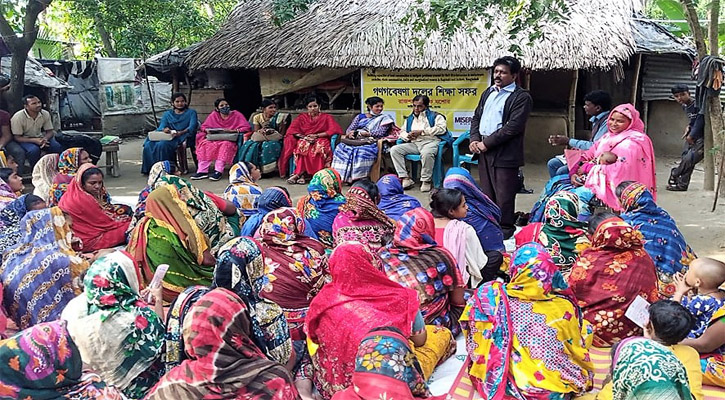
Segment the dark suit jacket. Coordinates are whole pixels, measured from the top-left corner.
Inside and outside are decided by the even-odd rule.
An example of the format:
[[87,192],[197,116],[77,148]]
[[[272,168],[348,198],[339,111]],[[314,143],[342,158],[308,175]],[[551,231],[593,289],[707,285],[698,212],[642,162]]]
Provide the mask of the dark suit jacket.
[[[532,99],[529,92],[517,86],[513,93],[508,97],[505,103],[502,120],[503,125],[500,129],[483,139],[483,143],[487,147],[486,158],[494,167],[507,168],[517,168],[524,165],[524,150],[523,152],[525,126],[532,108]],[[470,141],[481,141],[482,137],[479,131],[479,125],[485,103],[488,97],[494,90],[493,86],[487,89],[482,95],[471,122],[470,135]]]

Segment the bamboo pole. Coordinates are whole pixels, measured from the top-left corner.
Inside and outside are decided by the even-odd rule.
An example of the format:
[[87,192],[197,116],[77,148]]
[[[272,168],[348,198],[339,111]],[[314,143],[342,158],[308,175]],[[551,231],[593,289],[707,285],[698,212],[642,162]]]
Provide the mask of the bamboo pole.
[[642,53],[637,54],[637,58],[635,64],[635,72],[632,87],[631,99],[630,103],[636,107],[637,95],[637,91],[641,72],[642,60]]
[[576,135],[574,134],[575,122],[576,97],[579,75],[579,70],[577,69],[572,72],[572,80],[570,88],[568,109],[567,130],[568,137],[572,138]]
[[645,128],[645,132],[647,132],[648,121],[649,103],[651,102],[647,101],[644,101],[642,114],[643,118],[642,117]]

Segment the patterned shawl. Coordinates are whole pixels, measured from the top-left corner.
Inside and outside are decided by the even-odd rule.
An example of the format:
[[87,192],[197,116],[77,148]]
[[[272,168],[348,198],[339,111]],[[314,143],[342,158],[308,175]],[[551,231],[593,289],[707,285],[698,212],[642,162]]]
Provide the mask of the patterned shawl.
[[348,191],[346,197],[347,202],[339,207],[339,212],[333,223],[333,234],[336,246],[345,241],[356,241],[367,245],[373,249],[387,244],[392,237],[395,227],[394,221],[378,208],[376,203],[364,189],[353,186]]
[[18,224],[20,220],[27,212],[25,201],[28,195],[22,195],[16,199],[0,210],[0,228],[4,231],[9,228],[13,226]]
[[4,180],[0,179],[0,209],[8,205],[14,200],[18,198],[17,194],[11,188]]
[[83,365],[80,352],[73,342],[63,321],[54,321],[36,325],[22,331],[5,341],[0,341],[0,395],[4,399],[91,399],[121,400],[122,396],[116,389],[109,387],[95,375],[82,374]]
[[627,309],[639,294],[651,304],[659,299],[655,269],[652,260],[643,247],[643,239],[641,233],[619,218],[611,218],[601,223],[592,237],[592,246],[582,252],[571,270],[568,281],[576,296],[577,302],[583,313],[583,318],[594,325],[594,345],[600,347],[609,347],[621,339],[642,334],[642,329],[624,315]]
[[186,288],[172,303],[167,314],[166,325],[165,346],[165,350],[163,354],[164,368],[164,375],[179,364],[186,359],[186,354],[182,337],[182,329],[184,318],[187,316],[192,305],[198,301],[204,294],[208,293],[211,289],[205,286],[196,285]]
[[404,214],[397,223],[393,244],[378,251],[383,263],[384,271],[390,280],[398,283],[403,286],[417,291],[420,303],[420,310],[427,324],[447,326],[455,335],[461,330],[457,320],[464,305],[452,305],[449,298],[449,293],[459,287],[466,287],[454,258],[449,251],[435,242],[435,223],[432,214],[424,208],[417,208]]
[[334,247],[334,242],[332,234],[332,226],[335,218],[339,211],[339,207],[347,201],[341,193],[342,182],[339,173],[333,169],[327,168],[316,172],[308,185],[308,195],[300,199],[297,205],[297,209],[300,215],[304,218],[306,226],[305,234],[314,239],[318,240],[330,249]]
[[389,217],[396,221],[406,212],[423,205],[414,197],[404,194],[404,190],[400,179],[394,173],[382,176],[377,183],[381,198],[378,208],[384,212]]
[[567,286],[560,271],[545,248],[535,243],[529,243],[519,248],[513,255],[509,273],[512,279],[507,285],[497,281],[484,283],[469,300],[460,321],[466,336],[466,346],[472,362],[468,372],[477,390],[485,399],[500,400],[507,398],[562,398],[568,394],[580,393],[592,387],[593,367],[588,350],[591,344],[591,326],[582,318],[571,291]]
[[352,386],[334,395],[332,400],[392,399],[423,399],[436,398],[445,399],[447,395],[432,397],[419,363],[415,356],[407,337],[403,336],[393,328],[385,327],[370,332],[362,339],[355,360],[355,369],[352,375]]
[[[152,166],[147,179],[147,185],[139,194],[138,200],[134,216],[134,221],[136,221],[142,217],[146,208],[146,200],[153,189],[158,180],[172,173],[172,164],[168,161],[159,161]],[[133,222],[132,225],[136,225]]]
[[139,297],[139,281],[134,263],[129,254],[123,251],[115,251],[96,260],[88,271],[84,279],[84,293],[71,301],[63,312],[61,317],[68,322],[68,329],[81,354],[83,361],[107,382],[121,389],[127,397],[141,398],[158,379],[158,375],[147,376],[147,372],[155,370],[151,365],[160,360],[163,348],[165,331],[162,319]]
[[644,237],[644,246],[656,265],[660,292],[665,296],[672,296],[674,292],[673,276],[680,272],[686,271],[690,263],[696,256],[694,252],[686,242],[684,237],[678,228],[673,218],[663,209],[657,206],[651,194],[645,185],[638,182],[634,182],[625,188],[619,200],[624,211],[620,216],[625,221],[640,231]]
[[77,278],[88,269],[88,263],[71,248],[72,232],[61,211],[57,206],[52,208],[29,212],[19,223],[21,236],[19,244],[4,253],[0,274],[4,291],[3,303],[9,315],[21,330],[39,323],[57,319],[66,305],[80,292],[81,285]]
[[151,391],[146,399],[200,399],[204,398],[225,399],[260,399],[291,400],[299,398],[291,376],[284,366],[268,359],[255,345],[251,338],[251,325],[248,317],[249,311],[243,301],[231,291],[221,288],[217,288],[202,296],[191,308],[183,323],[183,339],[188,358],[165,375]]
[[644,400],[669,400],[690,399],[691,396],[686,369],[671,350],[651,340],[643,338],[630,338],[621,342],[613,357],[613,400],[626,400],[634,398]]
[[285,191],[279,187],[271,187],[264,190],[257,200],[257,208],[256,213],[248,217],[242,226],[241,233],[242,236],[254,236],[262,221],[266,214],[274,210],[284,207],[291,207],[292,203],[291,200]]
[[254,182],[248,169],[245,162],[238,162],[231,167],[229,171],[229,186],[225,189],[223,197],[227,200],[231,201],[245,216],[249,216],[255,214],[257,209],[257,199],[262,193],[262,188]]
[[58,205],[60,200],[67,190],[68,185],[74,178],[80,166],[80,157],[83,150],[82,148],[76,147],[74,148],[70,148],[62,152],[59,156],[57,167],[58,172],[54,177],[49,191],[48,198],[51,205]]
[[586,223],[578,221],[578,196],[570,192],[562,191],[552,196],[546,206],[544,213],[544,222],[538,236],[537,241],[546,247],[555,262],[563,272],[567,272],[576,260],[576,244],[578,239],[586,237]]
[[414,320],[419,308],[416,292],[388,279],[381,270],[380,259],[364,245],[354,242],[348,242],[336,247],[330,258],[330,271],[333,281],[325,286],[312,301],[305,325],[309,341],[320,346],[312,356],[318,387],[326,398],[350,386],[352,374],[355,368],[355,359],[360,342],[373,327],[390,326],[397,328],[405,338],[410,336]]
[[319,242],[304,235],[305,227],[304,221],[293,208],[281,208],[268,213],[258,231],[258,237],[261,242],[265,263],[262,285],[261,296],[278,304],[285,309],[296,309],[308,307],[312,299],[329,278],[327,260],[324,246]]
[[466,216],[463,220],[475,229],[481,243],[482,247],[485,251],[493,250],[504,251],[503,236],[500,226],[501,211],[497,205],[482,192],[468,170],[458,167],[454,167],[449,169],[444,180],[443,187],[445,188],[458,190],[462,192],[468,205],[468,212]]
[[33,194],[38,196],[47,202],[49,201],[50,191],[55,177],[58,173],[58,167],[59,155],[54,153],[41,157],[32,170],[32,183],[34,187]]
[[262,284],[265,278],[265,261],[259,244],[252,239],[247,237],[235,238],[221,248],[214,273],[212,288],[221,287],[232,291],[242,299],[250,312],[251,338],[255,344],[267,357],[284,365],[289,361],[292,347],[288,325],[282,309],[276,303],[260,297],[260,293],[263,289]]

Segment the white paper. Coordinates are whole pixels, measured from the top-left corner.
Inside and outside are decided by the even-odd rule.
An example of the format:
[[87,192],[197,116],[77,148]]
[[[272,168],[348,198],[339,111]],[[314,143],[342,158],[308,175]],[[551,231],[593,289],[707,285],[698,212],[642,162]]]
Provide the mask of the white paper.
[[640,327],[644,329],[649,321],[649,315],[648,308],[650,303],[642,297],[638,295],[625,312],[625,316],[628,318]]

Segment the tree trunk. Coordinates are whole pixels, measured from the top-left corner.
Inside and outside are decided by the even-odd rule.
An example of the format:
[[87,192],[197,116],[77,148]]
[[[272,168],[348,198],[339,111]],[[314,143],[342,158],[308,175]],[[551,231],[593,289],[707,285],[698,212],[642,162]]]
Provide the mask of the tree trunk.
[[[712,128],[710,140],[710,146],[708,146],[706,134],[705,152],[710,155],[713,171],[712,178],[723,179],[719,176],[715,178],[714,171],[718,170],[717,161],[721,159],[720,154],[722,154],[724,142],[723,129],[724,127],[722,106],[719,97],[712,97],[710,100],[711,124]],[[719,56],[719,24],[720,0],[711,0],[709,6],[710,18],[708,30],[708,38],[710,45],[710,54],[715,57]],[[711,152],[708,150],[717,147],[721,150],[717,152]],[[706,168],[707,177],[710,173]],[[720,192],[725,194],[725,190]],[[716,186],[712,188],[714,190]]]
[[707,48],[703,30],[698,18],[696,7],[692,0],[680,0],[681,3],[684,9],[687,20],[694,39],[697,52],[700,59],[707,55]]
[[100,10],[94,14],[94,23],[101,39],[104,49],[106,53],[109,57],[118,57],[117,53],[115,49],[110,35],[106,29],[103,21],[100,14]]

